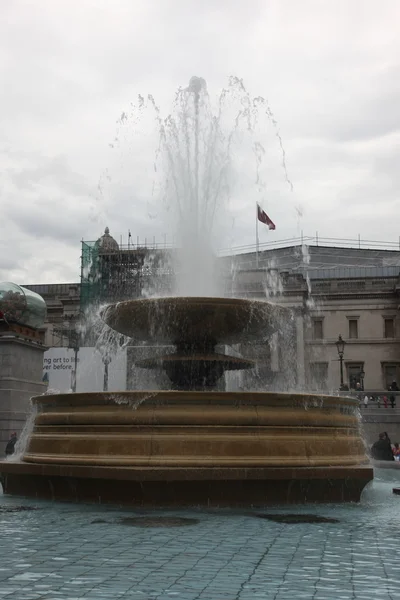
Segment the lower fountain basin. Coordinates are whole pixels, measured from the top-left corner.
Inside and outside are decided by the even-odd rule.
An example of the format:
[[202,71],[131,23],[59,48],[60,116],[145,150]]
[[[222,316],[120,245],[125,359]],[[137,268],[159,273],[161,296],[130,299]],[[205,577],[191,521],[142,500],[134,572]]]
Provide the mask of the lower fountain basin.
[[316,395],[254,392],[244,393],[180,391],[130,392],[45,395],[32,399],[38,413],[22,460],[1,462],[0,467],[5,492],[58,499],[110,502],[144,505],[216,505],[221,506],[287,503],[358,501],[363,487],[373,478],[359,430],[357,402],[353,399]]
[[23,458],[25,462],[94,465],[118,465],[170,467],[203,466],[275,466],[312,466],[353,465],[366,463],[364,446],[358,430],[357,404],[354,399],[312,395],[256,392],[252,393],[161,391],[133,392],[66,394],[40,396],[32,399],[38,410],[33,431]]

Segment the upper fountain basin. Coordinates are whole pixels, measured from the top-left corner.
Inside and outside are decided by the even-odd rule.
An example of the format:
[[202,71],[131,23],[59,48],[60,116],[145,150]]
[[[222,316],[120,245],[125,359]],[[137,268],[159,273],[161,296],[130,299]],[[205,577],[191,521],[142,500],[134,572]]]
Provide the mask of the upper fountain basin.
[[232,344],[248,341],[264,340],[281,327],[283,322],[289,320],[291,313],[289,309],[270,302],[233,298],[195,297],[161,297],[163,298],[138,299],[121,302],[106,307],[101,314],[103,320],[113,329],[125,335],[138,340],[178,344],[194,344],[221,343]]

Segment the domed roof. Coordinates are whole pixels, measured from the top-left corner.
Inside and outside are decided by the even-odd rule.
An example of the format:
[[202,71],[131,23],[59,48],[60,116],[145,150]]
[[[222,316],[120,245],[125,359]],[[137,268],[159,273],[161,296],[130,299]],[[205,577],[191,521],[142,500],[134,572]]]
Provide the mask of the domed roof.
[[97,244],[99,251],[108,252],[114,252],[119,250],[119,246],[115,239],[111,236],[108,227],[106,227],[103,235],[97,240]]
[[0,308],[1,318],[7,322],[14,322],[34,328],[38,328],[42,327],[46,317],[46,303],[42,297],[31,290],[11,282],[2,282],[0,285]]

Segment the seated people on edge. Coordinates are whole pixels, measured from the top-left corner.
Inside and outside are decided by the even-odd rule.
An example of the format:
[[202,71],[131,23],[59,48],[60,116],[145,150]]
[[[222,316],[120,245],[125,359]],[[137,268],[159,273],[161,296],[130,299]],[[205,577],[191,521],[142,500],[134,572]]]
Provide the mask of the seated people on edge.
[[391,446],[390,440],[386,432],[379,434],[379,440],[374,443],[371,448],[371,455],[373,459],[378,460],[384,461],[385,460],[392,460],[393,462],[394,458]]

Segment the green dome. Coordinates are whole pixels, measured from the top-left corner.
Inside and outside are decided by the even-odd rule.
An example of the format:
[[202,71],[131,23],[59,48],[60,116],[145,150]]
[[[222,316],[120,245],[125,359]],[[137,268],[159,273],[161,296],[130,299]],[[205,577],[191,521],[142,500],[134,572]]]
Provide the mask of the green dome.
[[43,298],[35,292],[11,282],[2,282],[0,285],[0,310],[6,320],[10,322],[14,322],[34,328],[39,328],[43,326],[46,316],[46,304]]

